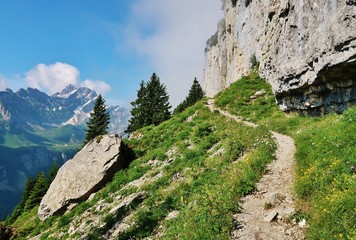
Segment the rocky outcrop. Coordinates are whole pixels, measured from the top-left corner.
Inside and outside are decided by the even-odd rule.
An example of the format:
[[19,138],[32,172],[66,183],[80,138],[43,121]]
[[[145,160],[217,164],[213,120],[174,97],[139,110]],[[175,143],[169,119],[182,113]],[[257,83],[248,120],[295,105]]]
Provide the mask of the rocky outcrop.
[[224,0],[223,7],[225,18],[220,22],[217,34],[209,40],[206,50],[206,64],[204,76],[204,88],[208,96],[213,96],[250,71],[250,57],[255,56],[260,63],[259,72],[272,86],[278,104],[284,111],[297,110],[317,113],[334,111],[339,112],[356,103],[356,0],[348,0],[248,0]]
[[77,204],[77,203],[86,199],[94,192],[98,190],[114,176],[115,172],[128,166],[133,156],[129,149],[125,146],[120,137],[116,135],[108,135],[95,139],[90,142],[70,160],[63,165],[59,170],[55,179],[51,184],[49,189],[41,202],[38,212],[38,215],[42,221],[55,214],[63,212]]

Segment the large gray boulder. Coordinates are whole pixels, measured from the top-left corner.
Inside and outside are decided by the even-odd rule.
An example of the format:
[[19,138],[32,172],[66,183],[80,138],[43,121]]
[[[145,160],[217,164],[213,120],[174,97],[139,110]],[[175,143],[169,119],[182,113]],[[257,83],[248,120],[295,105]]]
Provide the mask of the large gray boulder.
[[70,160],[63,165],[59,170],[54,180],[51,184],[47,192],[41,201],[38,213],[39,218],[43,220],[55,214],[59,214],[64,212],[70,207],[88,198],[94,192],[98,190],[114,176],[115,172],[128,166],[133,157],[130,151],[123,143],[121,137],[114,135],[106,135],[101,138],[95,139],[90,142]]
[[249,72],[251,56],[255,55],[260,63],[259,72],[271,84],[278,103],[283,110],[295,110],[311,112],[328,112],[332,111],[341,112],[349,106],[356,104],[356,0],[243,0],[237,1],[223,0],[224,20],[220,21],[217,34],[209,41],[206,50],[206,64],[204,74],[204,90],[210,98]]

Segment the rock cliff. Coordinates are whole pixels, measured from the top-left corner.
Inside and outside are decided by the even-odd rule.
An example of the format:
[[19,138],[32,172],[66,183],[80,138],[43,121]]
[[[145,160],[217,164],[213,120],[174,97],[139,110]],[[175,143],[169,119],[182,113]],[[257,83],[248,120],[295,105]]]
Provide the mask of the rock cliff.
[[277,102],[283,111],[296,110],[318,113],[329,112],[341,112],[349,106],[356,104],[356,0],[351,0],[223,0],[224,19],[218,24],[218,32],[207,41],[206,56],[206,64],[204,76],[204,87],[208,96],[213,96],[230,85],[230,84],[249,72],[251,56],[255,56],[259,62],[259,72],[272,86]]
[[54,214],[63,212],[77,204],[77,203],[86,199],[94,192],[100,189],[107,181],[111,180],[114,174],[120,169],[127,167],[132,159],[132,155],[128,149],[117,135],[107,135],[97,139],[95,139],[90,142],[70,160],[63,165],[59,170],[56,177],[42,200],[38,211],[38,215],[42,221]]

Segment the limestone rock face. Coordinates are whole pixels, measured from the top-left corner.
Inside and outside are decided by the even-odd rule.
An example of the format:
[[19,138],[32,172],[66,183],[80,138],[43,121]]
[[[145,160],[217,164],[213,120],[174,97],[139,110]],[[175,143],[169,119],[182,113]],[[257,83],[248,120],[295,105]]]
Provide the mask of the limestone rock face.
[[211,97],[228,86],[233,82],[249,72],[251,56],[255,55],[260,64],[259,72],[272,86],[278,104],[284,110],[297,110],[311,112],[341,112],[349,106],[356,104],[356,0],[240,0],[236,1],[224,0],[223,7],[225,19],[218,24],[217,41],[209,41],[206,50],[206,63],[204,77],[204,89],[207,95]]
[[107,135],[97,140],[95,139],[90,142],[70,160],[63,165],[59,170],[54,180],[41,202],[38,212],[39,219],[43,220],[57,213],[62,213],[77,203],[86,199],[94,192],[100,189],[107,181],[111,180],[114,174],[120,169],[127,167],[132,159],[132,155],[128,149],[123,143],[120,137],[116,135]]

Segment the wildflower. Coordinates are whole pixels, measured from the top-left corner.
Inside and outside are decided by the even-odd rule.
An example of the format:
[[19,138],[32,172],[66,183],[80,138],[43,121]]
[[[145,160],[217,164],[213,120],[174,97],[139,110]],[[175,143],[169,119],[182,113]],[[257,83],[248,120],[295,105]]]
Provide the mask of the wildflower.
[[327,175],[330,175],[332,173],[329,171],[327,171]]
[[346,161],[346,164],[349,165],[351,163],[348,161]]
[[353,165],[349,168],[353,171],[355,170],[355,166]]

